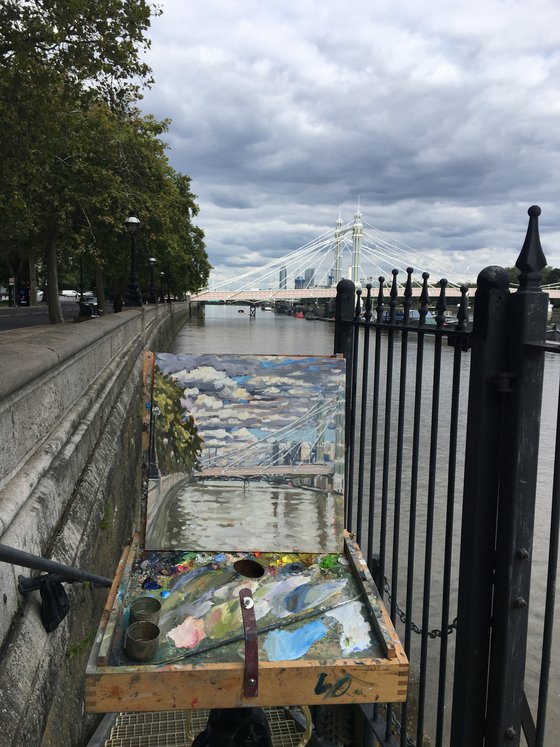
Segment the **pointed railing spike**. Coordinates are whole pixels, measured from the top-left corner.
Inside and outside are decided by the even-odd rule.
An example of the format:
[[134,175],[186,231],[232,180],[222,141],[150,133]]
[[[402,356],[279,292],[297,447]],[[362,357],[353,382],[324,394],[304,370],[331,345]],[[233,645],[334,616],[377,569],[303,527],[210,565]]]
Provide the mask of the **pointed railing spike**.
[[369,282],[366,286],[366,292],[365,309],[364,318],[366,323],[370,323],[372,316],[372,307],[373,309],[371,290],[372,290],[372,286]]
[[379,282],[379,288],[377,297],[376,310],[376,323],[381,323],[383,319],[384,303],[384,295],[383,290],[385,279],[383,276],[379,276],[378,280]]
[[414,271],[412,267],[407,267],[406,270],[407,274],[407,278],[405,286],[404,294],[403,307],[404,310],[403,323],[405,326],[409,321],[410,312],[412,305],[412,275]]
[[520,275],[519,280],[521,288],[536,288],[540,287],[541,277],[541,271],[547,264],[546,258],[543,252],[540,240],[538,222],[538,218],[541,213],[541,207],[534,205],[528,209],[529,220],[528,227],[524,243],[516,263],[516,267],[520,270]]
[[423,280],[422,289],[420,296],[419,321],[419,325],[424,325],[428,311],[428,307],[430,301],[428,289],[428,280],[430,276],[427,272],[422,273]]
[[399,272],[398,269],[393,269],[392,274],[393,278],[390,293],[390,302],[389,304],[390,308],[389,312],[390,322],[393,323],[395,322],[396,311],[398,295],[397,277]]
[[359,320],[361,316],[361,296],[362,292],[361,288],[357,288],[356,293],[355,319]]
[[458,306],[456,331],[462,332],[467,329],[468,319],[468,300],[467,296],[468,290],[468,286],[464,285],[461,285],[460,290],[461,294],[461,298],[460,302]]
[[446,288],[448,284],[447,279],[443,278],[439,281],[440,293],[436,305],[436,325],[438,328],[442,328],[445,322],[445,312],[447,311]]

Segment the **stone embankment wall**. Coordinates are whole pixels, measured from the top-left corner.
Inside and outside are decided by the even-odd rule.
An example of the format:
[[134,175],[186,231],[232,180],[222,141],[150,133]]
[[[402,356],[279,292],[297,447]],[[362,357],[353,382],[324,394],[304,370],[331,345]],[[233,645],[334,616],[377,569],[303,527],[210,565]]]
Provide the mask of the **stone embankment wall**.
[[[142,425],[142,350],[166,350],[189,314],[189,303],[147,307],[74,324],[13,330],[0,335],[0,543],[112,578],[122,549],[137,526],[141,491]],[[17,589],[18,574],[29,576],[33,572],[0,561],[0,745],[75,747],[85,745],[99,718],[84,713],[83,692],[85,667],[108,591],[84,584],[64,585],[70,597],[70,614],[54,632],[46,633],[40,620],[38,591],[22,598]]]

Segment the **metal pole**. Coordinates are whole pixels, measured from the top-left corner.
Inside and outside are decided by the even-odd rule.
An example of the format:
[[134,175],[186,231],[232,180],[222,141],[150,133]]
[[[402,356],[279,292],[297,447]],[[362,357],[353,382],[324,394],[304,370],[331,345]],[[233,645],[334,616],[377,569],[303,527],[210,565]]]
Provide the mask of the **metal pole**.
[[353,324],[355,304],[355,285],[351,280],[343,279],[338,282],[335,303],[335,323],[334,346],[334,354],[342,353],[347,362],[351,361],[353,348]]
[[533,536],[544,365],[544,350],[529,346],[546,340],[548,297],[540,288],[541,270],[547,265],[539,240],[538,226],[539,206],[529,208],[529,224],[525,241],[516,265],[520,272],[520,288],[510,299],[507,382],[504,393],[505,405],[499,492],[499,505],[496,538],[495,579],[493,614],[492,646],[488,682],[486,744],[507,747],[521,744],[521,708],[523,700]]
[[487,682],[491,632],[495,533],[499,477],[499,444],[502,432],[503,398],[500,375],[505,369],[506,353],[505,340],[508,321],[509,277],[502,267],[490,266],[481,271],[478,277],[474,305],[466,444],[458,601],[458,620],[452,714],[451,743],[455,747],[479,747],[483,744],[486,712]]
[[136,244],[135,239],[136,232],[140,226],[140,222],[135,216],[130,216],[125,223],[127,229],[130,234],[131,238],[130,265],[130,277],[126,300],[126,305],[134,307],[142,306],[142,299],[138,285],[137,272]]
[[72,567],[25,552],[0,543],[0,561],[6,562],[11,564],[55,574],[63,580],[75,581],[80,582],[89,581],[98,586],[109,587],[113,584],[111,579],[95,575],[78,568]]

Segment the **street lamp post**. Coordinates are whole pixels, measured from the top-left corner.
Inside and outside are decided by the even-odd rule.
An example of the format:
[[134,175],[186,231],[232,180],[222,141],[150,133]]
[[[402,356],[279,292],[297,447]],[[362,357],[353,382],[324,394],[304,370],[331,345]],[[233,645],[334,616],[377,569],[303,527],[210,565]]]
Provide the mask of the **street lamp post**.
[[149,299],[149,303],[153,304],[157,302],[157,300],[154,285],[154,267],[157,262],[157,259],[151,256],[148,260],[150,267],[150,284]]
[[163,280],[165,273],[166,272],[162,271],[160,273],[160,282],[159,299],[161,303],[163,303],[165,299],[164,300],[163,287]]
[[131,237],[130,279],[126,297],[126,305],[134,307],[142,306],[142,299],[138,285],[136,257],[136,248],[135,237],[140,225],[139,219],[133,216],[129,216],[125,222],[126,228]]

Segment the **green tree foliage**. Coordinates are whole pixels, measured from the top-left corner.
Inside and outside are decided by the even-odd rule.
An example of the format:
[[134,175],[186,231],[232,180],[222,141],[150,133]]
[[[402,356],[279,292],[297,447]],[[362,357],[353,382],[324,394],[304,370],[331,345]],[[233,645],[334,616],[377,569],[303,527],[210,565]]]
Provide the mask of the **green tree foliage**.
[[179,385],[171,378],[166,376],[156,367],[154,379],[153,404],[159,408],[159,414],[155,416],[156,426],[155,434],[157,455],[160,469],[165,473],[176,472],[189,472],[197,466],[198,460],[202,447],[202,440],[198,433],[194,420],[190,415],[186,414],[181,404],[183,392]]
[[86,287],[95,275],[99,295],[106,284],[116,293],[126,288],[130,243],[124,229],[124,219],[132,212],[142,221],[138,261],[143,287],[147,289],[146,257],[154,254],[176,294],[204,284],[210,272],[201,231],[190,223],[197,210],[188,177],[176,173],[169,164],[161,137],[169,124],[141,114],[136,107],[142,85],[150,85],[150,71],[140,55],[150,44],[146,36],[151,16],[160,12],[147,0],[5,0],[0,6],[0,237],[0,284],[8,275],[34,275],[25,268],[38,266],[46,274],[51,322],[62,321],[58,299],[59,289],[58,270],[61,266],[66,287],[77,287],[80,269],[85,268]]
[[[542,285],[546,285],[560,283],[560,268],[550,267],[552,266],[546,266],[541,272],[541,281]],[[510,284],[515,286],[519,285],[519,271],[517,267],[509,267],[505,270],[508,272]]]

